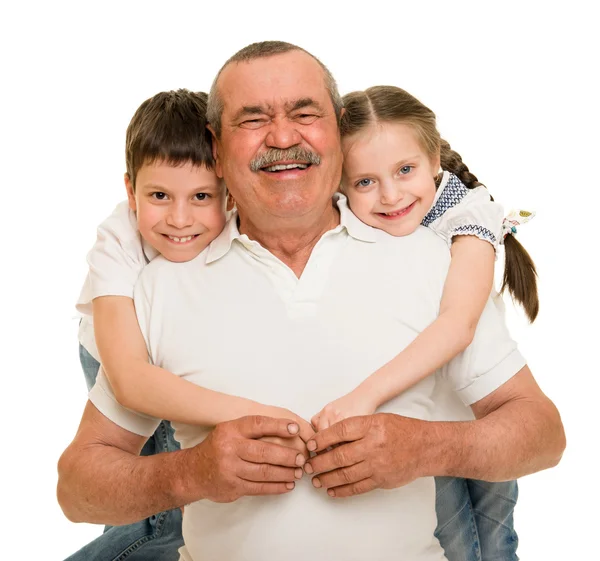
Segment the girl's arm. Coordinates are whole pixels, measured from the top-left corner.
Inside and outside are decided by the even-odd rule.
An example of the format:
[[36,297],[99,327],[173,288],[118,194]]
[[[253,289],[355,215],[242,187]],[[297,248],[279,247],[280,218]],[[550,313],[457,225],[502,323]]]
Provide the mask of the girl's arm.
[[313,424],[319,431],[346,417],[373,413],[378,407],[425,378],[465,349],[471,343],[478,321],[493,287],[495,251],[491,244],[470,235],[455,236],[451,248],[451,263],[445,284],[438,318],[398,355],[375,372],[349,394],[329,404],[311,420]]
[[254,401],[206,389],[184,379],[148,362],[148,352],[138,323],[133,300],[122,296],[105,296],[93,299],[93,312],[96,341],[102,364],[117,400],[123,406],[157,418],[190,424],[213,426],[219,423],[248,415],[262,415],[287,418],[293,417],[300,424],[302,436],[310,437],[312,432],[308,423],[283,408],[267,406]]

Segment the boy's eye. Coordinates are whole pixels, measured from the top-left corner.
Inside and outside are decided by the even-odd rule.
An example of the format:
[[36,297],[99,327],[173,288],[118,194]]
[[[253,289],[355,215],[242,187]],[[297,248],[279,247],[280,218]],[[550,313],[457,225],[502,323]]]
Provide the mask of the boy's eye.
[[151,194],[152,197],[158,200],[165,200],[167,196],[166,193],[162,192],[155,192]]
[[412,166],[407,165],[400,168],[399,172],[404,175],[409,173],[412,169],[413,166]]
[[356,187],[367,187],[371,185],[373,183],[371,179],[366,178],[360,180],[356,183]]
[[196,200],[203,201],[207,199],[209,195],[205,193],[197,193],[195,196]]

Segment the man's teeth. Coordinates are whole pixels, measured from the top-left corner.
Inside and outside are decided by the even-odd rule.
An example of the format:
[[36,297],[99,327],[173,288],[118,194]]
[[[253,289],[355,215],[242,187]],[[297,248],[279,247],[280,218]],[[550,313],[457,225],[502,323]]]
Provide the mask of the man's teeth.
[[305,169],[309,166],[306,164],[295,163],[293,164],[289,164],[285,165],[279,164],[264,168],[267,171],[271,172],[284,170],[297,168],[301,169]]
[[195,236],[180,237],[182,238],[178,237],[170,236],[169,234],[168,238],[178,243],[184,243],[189,241]]

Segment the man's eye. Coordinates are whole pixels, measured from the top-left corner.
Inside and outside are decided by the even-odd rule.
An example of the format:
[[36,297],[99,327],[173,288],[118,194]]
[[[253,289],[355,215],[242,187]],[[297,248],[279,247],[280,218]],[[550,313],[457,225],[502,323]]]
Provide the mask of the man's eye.
[[358,181],[355,185],[357,187],[367,187],[371,185],[373,183],[371,179],[366,178]]
[[249,129],[254,129],[259,128],[265,124],[267,119],[261,118],[257,119],[250,119],[242,121],[240,124],[241,127]]
[[205,193],[197,193],[195,196],[196,200],[203,201],[207,199],[209,195]]
[[151,192],[151,197],[156,199],[157,200],[165,200],[167,196],[164,192],[153,192],[152,194]]
[[400,168],[399,172],[404,175],[408,174],[413,168],[413,166],[411,166],[407,165]]
[[310,124],[314,122],[318,117],[318,115],[312,114],[297,114],[295,118],[299,123],[304,124]]

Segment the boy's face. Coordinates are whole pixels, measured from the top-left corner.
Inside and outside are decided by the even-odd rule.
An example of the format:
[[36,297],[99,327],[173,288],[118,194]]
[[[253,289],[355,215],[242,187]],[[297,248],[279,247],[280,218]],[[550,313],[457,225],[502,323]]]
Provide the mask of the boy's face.
[[197,166],[191,163],[176,166],[160,161],[147,165],[143,165],[137,173],[135,193],[126,173],[125,180],[130,208],[136,212],[139,231],[144,239],[167,259],[174,262],[185,262],[194,258],[207,247],[209,243],[219,235],[225,225],[225,188],[214,172],[202,166]]

